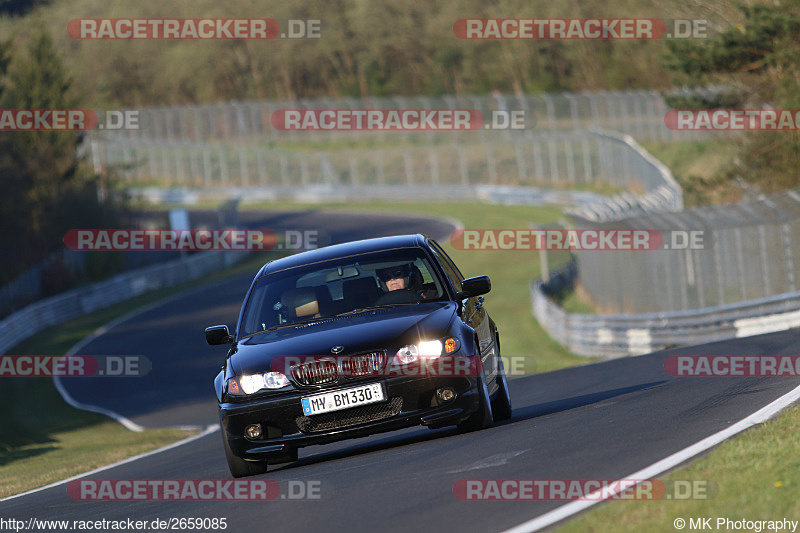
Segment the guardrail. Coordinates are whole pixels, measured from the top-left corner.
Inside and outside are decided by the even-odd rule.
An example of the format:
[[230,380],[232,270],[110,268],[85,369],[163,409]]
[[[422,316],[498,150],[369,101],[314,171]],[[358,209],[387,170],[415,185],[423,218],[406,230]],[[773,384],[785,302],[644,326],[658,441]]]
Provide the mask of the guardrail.
[[577,265],[574,261],[551,274],[549,284],[537,279],[531,285],[531,302],[534,315],[548,334],[578,356],[617,357],[642,354],[675,346],[700,344],[779,331],[800,326],[800,290],[770,297],[687,311],[654,313],[607,315],[580,314],[567,312],[553,300],[552,295],[573,286],[578,274]]
[[611,197],[601,197],[598,201],[573,209],[565,210],[566,214],[594,222],[602,222],[626,218],[637,214],[670,211],[679,211],[683,209],[683,192],[669,168],[649,153],[630,136],[596,129],[590,131],[607,146],[601,155],[602,175],[612,177],[611,182],[622,182],[625,186],[637,185],[644,190],[639,194],[625,193]]
[[[646,212],[681,209],[681,191],[668,172],[631,138],[600,131],[569,132],[520,135],[509,141],[463,145],[455,144],[321,151],[313,153],[243,145],[235,147],[206,144],[188,144],[121,139],[96,145],[98,169],[119,167],[119,174],[128,187],[160,180],[165,187],[186,189],[200,195],[209,190],[238,195],[233,188],[250,190],[246,199],[280,200],[287,198],[302,200],[304,196],[323,199],[385,198],[386,189],[415,201],[427,199],[475,198],[477,193],[514,187],[514,196],[528,188],[540,190],[544,187],[554,189],[550,196],[555,196],[561,188],[575,188],[598,183],[610,184],[625,190],[636,189],[637,194],[621,194],[607,201],[596,201],[580,212],[591,219],[603,218],[604,214]],[[587,191],[572,193],[587,196]]]
[[176,285],[189,280],[194,280],[237,263],[249,255],[248,251],[211,251],[200,253],[173,261],[126,272],[109,279],[63,293],[34,303],[0,321],[0,353],[4,353],[26,339],[47,328],[110,306],[134,297],[147,291]]
[[244,198],[249,202],[257,201],[333,202],[369,202],[376,198],[410,202],[431,201],[444,202],[477,201],[508,205],[552,205],[578,207],[597,203],[604,198],[600,195],[587,191],[562,190],[534,187],[477,185],[473,186],[430,186],[376,185],[350,186],[317,186],[300,189],[293,187],[256,188],[252,187],[206,188],[202,189],[188,188],[171,188],[167,189],[152,187],[130,188],[128,192],[131,198],[142,202],[188,204],[203,201],[217,201],[222,198]]

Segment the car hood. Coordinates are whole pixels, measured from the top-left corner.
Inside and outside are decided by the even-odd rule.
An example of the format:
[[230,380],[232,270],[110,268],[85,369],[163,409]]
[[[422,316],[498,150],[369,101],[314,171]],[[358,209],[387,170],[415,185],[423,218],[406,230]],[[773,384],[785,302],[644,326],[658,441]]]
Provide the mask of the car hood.
[[230,356],[229,370],[235,375],[269,371],[273,358],[283,356],[331,355],[333,346],[343,346],[342,354],[355,354],[381,350],[396,350],[403,345],[441,338],[446,335],[456,314],[457,304],[453,302],[433,302],[398,307],[377,309],[339,317],[323,318],[318,321],[286,327],[273,331],[255,335],[239,342],[235,353]]

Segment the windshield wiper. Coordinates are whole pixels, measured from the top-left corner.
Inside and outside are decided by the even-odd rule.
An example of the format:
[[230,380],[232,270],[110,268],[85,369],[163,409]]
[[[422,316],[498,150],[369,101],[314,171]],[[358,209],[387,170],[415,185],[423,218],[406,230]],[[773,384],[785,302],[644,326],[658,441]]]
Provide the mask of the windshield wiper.
[[271,327],[251,334],[244,337],[246,338],[261,334],[270,332],[289,327],[311,323],[323,320],[325,319],[322,317],[318,317],[313,319],[282,324],[276,325]]
[[244,338],[247,338],[261,334],[270,332],[289,327],[307,324],[317,322],[322,322],[335,317],[345,316],[374,310],[397,307],[399,306],[416,305],[415,303],[396,303],[394,304],[388,304],[364,307],[341,313],[334,315],[329,315],[308,320],[300,321],[277,325],[245,336]]
[[396,304],[388,304],[372,306],[360,308],[345,312],[334,315],[335,316],[344,316],[374,310],[394,307],[404,305],[412,305],[414,304],[398,303]]

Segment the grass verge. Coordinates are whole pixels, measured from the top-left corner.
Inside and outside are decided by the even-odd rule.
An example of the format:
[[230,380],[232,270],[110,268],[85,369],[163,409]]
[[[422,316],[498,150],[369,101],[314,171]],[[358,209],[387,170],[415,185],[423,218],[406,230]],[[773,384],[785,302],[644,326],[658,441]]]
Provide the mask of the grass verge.
[[674,472],[663,478],[668,488],[676,481],[689,481],[696,487],[706,489],[697,493],[698,498],[645,501],[620,501],[603,504],[557,529],[560,533],[583,532],[604,532],[612,530],[616,533],[651,531],[675,532],[674,521],[679,518],[685,519],[685,530],[690,530],[690,518],[711,517],[712,529],[719,531],[735,531],[727,526],[717,528],[716,518],[727,518],[733,520],[800,520],[800,500],[796,497],[800,486],[800,459],[797,455],[795,440],[800,427],[800,406],[794,406],[778,417],[721,444],[710,453],[694,462],[686,468]]
[[[56,390],[50,378],[2,378],[2,389],[6,397],[11,399],[0,413],[0,498],[26,491],[170,444],[194,433],[176,429],[152,429],[139,433],[132,432],[103,416],[74,409],[65,403]],[[191,282],[141,295],[133,299],[48,329],[25,341],[10,351],[8,355],[61,355],[83,338],[110,321],[125,314],[191,288],[200,283],[210,282],[236,273],[253,272],[265,262],[265,256],[260,254],[227,270],[210,275],[198,281]]]
[[734,161],[740,146],[734,137],[718,137],[709,140],[675,143],[643,143],[644,147],[655,157],[664,163],[673,173],[676,180],[683,188],[685,208],[709,205],[718,205],[738,202],[743,199],[743,191],[731,176]]

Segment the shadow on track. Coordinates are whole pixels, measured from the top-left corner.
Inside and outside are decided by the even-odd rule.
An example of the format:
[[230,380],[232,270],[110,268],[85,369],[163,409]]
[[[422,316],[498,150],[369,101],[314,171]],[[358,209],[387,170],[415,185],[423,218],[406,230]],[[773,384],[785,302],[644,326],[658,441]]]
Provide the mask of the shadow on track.
[[[298,461],[270,468],[269,472],[288,470],[299,467],[366,454],[442,438],[460,435],[455,427],[432,430],[421,428],[410,434],[391,436],[367,443],[354,445],[346,448],[328,452],[321,451],[305,457],[301,457]],[[304,449],[313,451],[315,445]]]
[[520,408],[515,408],[513,417],[509,422],[519,421],[561,412],[580,407],[600,402],[604,400],[634,392],[653,388],[667,382],[667,380],[663,380],[609,390],[566,398]]
[[[358,444],[334,451],[314,453],[295,462],[270,467],[270,472],[281,471],[346,458],[437,439],[457,436],[461,434],[455,427],[433,430],[420,429],[410,434],[391,436],[363,444]],[[509,420],[495,424],[495,428],[510,425],[530,419],[564,411],[600,402],[604,400],[631,393],[656,387],[667,381],[657,381],[568,398],[514,409],[514,416]],[[316,447],[305,448],[311,450]]]

